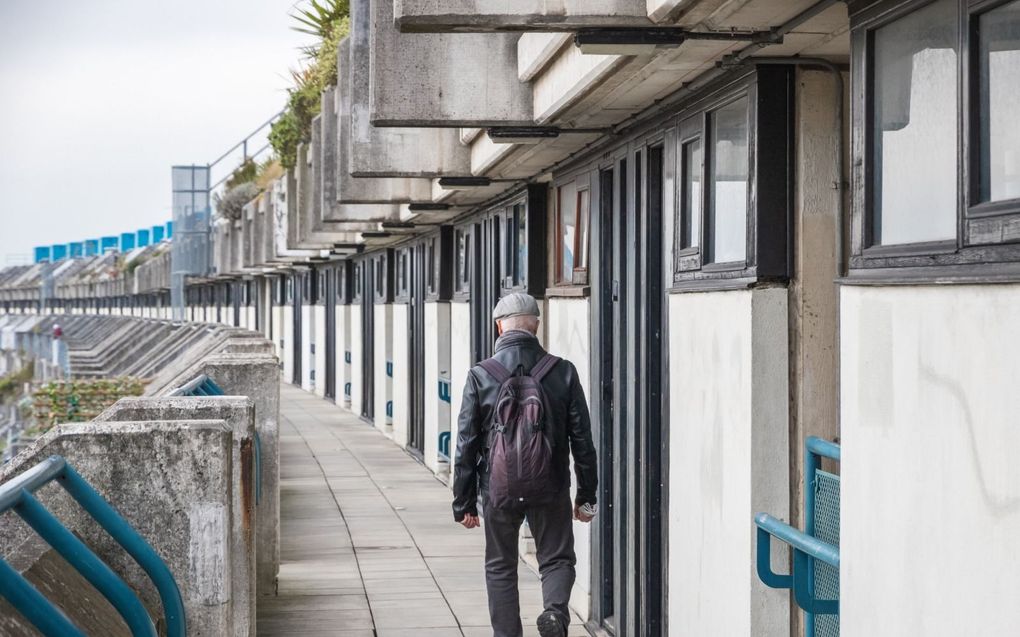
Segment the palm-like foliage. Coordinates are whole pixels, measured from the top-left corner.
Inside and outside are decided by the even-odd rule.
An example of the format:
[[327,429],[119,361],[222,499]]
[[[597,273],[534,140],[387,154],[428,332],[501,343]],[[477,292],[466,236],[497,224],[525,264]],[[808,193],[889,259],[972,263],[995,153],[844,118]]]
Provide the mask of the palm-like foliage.
[[316,36],[324,40],[330,37],[333,29],[341,18],[349,15],[349,0],[310,0],[308,8],[299,9],[291,16],[301,24],[292,28],[297,31]]

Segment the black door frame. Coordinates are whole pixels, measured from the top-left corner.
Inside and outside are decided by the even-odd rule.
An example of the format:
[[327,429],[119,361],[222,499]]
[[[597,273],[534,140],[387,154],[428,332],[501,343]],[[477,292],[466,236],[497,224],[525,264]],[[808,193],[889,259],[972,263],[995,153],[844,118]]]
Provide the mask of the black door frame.
[[370,257],[363,259],[360,263],[360,275],[362,279],[361,309],[362,315],[362,397],[361,414],[362,418],[374,422],[374,400],[375,396],[374,361],[375,350],[374,335],[374,310],[376,294],[375,277],[376,259]]
[[408,391],[409,404],[408,415],[408,447],[419,454],[424,454],[425,443],[425,302],[427,291],[426,281],[427,263],[427,242],[417,242],[408,249],[409,268],[408,313],[409,380]]
[[666,484],[668,465],[667,398],[663,390],[667,376],[664,242],[665,218],[673,208],[665,185],[671,182],[672,136],[660,136],[628,146],[591,170],[590,203],[594,222],[591,227],[592,323],[592,372],[594,433],[600,452],[602,514],[597,516],[593,539],[592,582],[592,628],[607,628],[619,635],[656,636],[666,634],[667,537]]
[[304,289],[304,278],[306,274],[301,271],[296,271],[291,276],[292,333],[291,354],[293,359],[292,372],[292,383],[300,387],[302,383],[303,367],[303,354],[302,313]]

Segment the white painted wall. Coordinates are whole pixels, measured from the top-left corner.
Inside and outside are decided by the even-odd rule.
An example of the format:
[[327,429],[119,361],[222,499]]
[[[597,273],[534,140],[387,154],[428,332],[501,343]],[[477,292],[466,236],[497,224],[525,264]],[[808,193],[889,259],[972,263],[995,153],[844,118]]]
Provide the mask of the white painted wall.
[[[590,379],[590,319],[588,299],[571,299],[551,298],[547,302],[544,314],[546,348],[549,352],[571,361],[576,367],[587,398],[591,396]],[[575,521],[573,525],[574,529],[577,578],[571,598],[571,607],[583,618],[589,617],[590,588],[591,525]],[[571,497],[576,496],[576,484],[572,484]],[[573,472],[571,464],[571,477]]]
[[272,309],[272,323],[270,327],[270,338],[276,349],[277,357],[284,362],[284,347],[283,345],[285,337],[284,332],[284,326],[286,323],[284,306],[274,305]]
[[923,635],[927,637],[1015,634],[1020,624],[1020,466],[1015,453],[1020,447],[1020,392],[1016,391],[1020,370],[1020,285],[881,287],[842,287],[841,292],[841,426],[843,454],[841,492],[841,628],[844,635]]
[[364,348],[362,342],[362,303],[350,304],[348,346],[351,352],[351,363],[349,367],[351,387],[350,400],[350,409],[356,415],[360,416],[362,412],[363,389],[362,358],[364,354]]
[[459,302],[450,303],[451,330],[450,334],[451,356],[450,368],[451,390],[451,425],[452,431],[451,452],[451,463],[455,463],[456,459],[457,429],[457,421],[462,404],[463,392],[471,365],[470,310],[469,303]]
[[393,306],[389,304],[375,304],[374,309],[374,361],[373,370],[375,379],[374,392],[374,421],[377,428],[389,434],[391,433],[391,420],[386,413],[386,404],[391,398],[391,383],[386,371],[386,364],[392,354],[392,313]]
[[[451,327],[450,310],[451,304],[447,302],[431,302],[425,304],[425,381],[424,400],[425,404],[424,439],[424,461],[427,467],[437,474],[449,473],[449,463],[439,459],[439,433],[451,431],[451,403],[440,398],[440,379],[450,381]],[[454,390],[451,385],[450,399]],[[451,438],[451,447],[456,443]]]
[[350,365],[346,363],[346,355],[349,350],[349,339],[350,305],[336,305],[335,341],[336,345],[335,359],[335,387],[334,394],[336,404],[341,405],[349,404],[349,396],[345,396],[345,384],[350,381]]
[[281,327],[282,339],[280,345],[283,364],[283,372],[284,382],[292,383],[294,366],[292,345],[294,336],[293,331],[293,306],[288,304],[281,307]]
[[314,393],[321,397],[325,397],[326,383],[326,359],[327,355],[326,346],[326,334],[325,305],[315,305],[312,309],[315,348],[313,358],[314,372]]
[[409,436],[408,426],[409,402],[409,349],[408,314],[409,304],[393,304],[392,309],[392,332],[391,345],[393,368],[393,375],[390,380],[391,388],[391,399],[393,403],[392,432],[394,441],[402,447],[407,447]]
[[301,350],[302,361],[301,366],[301,387],[306,391],[312,391],[314,387],[314,357],[312,352],[316,334],[315,318],[313,312],[313,307],[307,304],[302,304],[300,309],[301,315],[300,319],[302,323],[301,332],[302,337]]
[[725,635],[729,637],[790,636],[789,592],[765,588],[755,573],[755,537],[753,515],[760,510],[788,520],[788,312],[786,289],[770,289],[680,294],[669,297],[670,416],[669,521],[669,623],[670,635]]

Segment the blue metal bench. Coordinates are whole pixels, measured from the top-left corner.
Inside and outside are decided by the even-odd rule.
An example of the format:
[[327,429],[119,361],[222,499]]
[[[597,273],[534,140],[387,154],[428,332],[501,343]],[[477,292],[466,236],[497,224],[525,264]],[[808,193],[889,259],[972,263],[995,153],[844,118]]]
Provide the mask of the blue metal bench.
[[[839,637],[839,524],[840,480],[838,476],[821,469],[821,459],[825,457],[840,462],[840,446],[813,436],[806,440],[805,461],[805,530],[801,531],[764,513],[759,513],[754,517],[757,528],[757,571],[760,578],[767,586],[780,589],[792,589],[798,606],[807,614],[806,637]],[[771,541],[773,537],[790,545],[793,555],[793,568],[789,575],[776,574],[771,568]]]
[[[224,390],[207,375],[201,374],[191,381],[169,392],[167,396],[184,397],[219,396],[225,395]],[[261,443],[259,434],[256,430],[254,437],[255,490],[255,503],[259,504],[261,497]]]
[[[183,604],[178,587],[168,567],[146,541],[60,456],[51,456],[0,487],[0,513],[13,510],[74,568],[104,596],[122,617],[134,636],[156,637],[157,633],[152,621],[135,592],[105,563],[55,517],[32,494],[55,479],[68,493],[144,570],[155,586],[162,602],[168,637],[185,637],[186,623]],[[46,637],[84,637],[84,633],[75,626],[58,607],[51,602],[5,561],[0,558],[0,594]]]

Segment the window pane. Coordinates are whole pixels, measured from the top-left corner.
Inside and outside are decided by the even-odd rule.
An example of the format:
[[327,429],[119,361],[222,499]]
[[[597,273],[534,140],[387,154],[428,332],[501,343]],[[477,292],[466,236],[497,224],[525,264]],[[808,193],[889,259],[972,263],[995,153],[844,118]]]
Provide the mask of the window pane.
[[748,99],[744,97],[710,114],[710,128],[713,146],[711,157],[711,224],[710,228],[711,246],[710,261],[717,263],[744,261],[746,254],[746,236],[748,201]]
[[1020,8],[1020,1],[1014,1],[984,14],[979,17],[980,63],[980,76],[981,176],[981,201],[995,201],[1020,198],[1020,102]]
[[702,208],[702,195],[701,184],[703,169],[703,152],[700,138],[684,144],[682,153],[683,189],[681,240],[681,248],[696,247],[700,244],[700,231]]
[[938,0],[874,32],[873,138],[872,229],[875,243],[888,245],[952,239],[956,237],[957,179],[957,1]]
[[526,276],[527,258],[527,214],[524,205],[516,205],[514,211],[517,222],[518,237],[517,242],[517,259],[515,275],[515,283],[519,285],[524,284]]
[[463,230],[457,230],[457,236],[456,270],[455,275],[457,284],[455,288],[459,291],[465,291],[468,276],[467,265],[468,243],[468,234]]
[[579,193],[578,199],[579,203],[577,217],[577,240],[575,252],[576,256],[575,261],[575,269],[587,269],[588,265],[588,242],[590,207],[590,194],[588,190],[584,190]]
[[576,187],[572,182],[559,188],[558,198],[559,216],[559,229],[560,271],[558,277],[559,281],[569,283],[572,279],[572,274],[574,267],[574,249],[576,218],[576,200],[577,196]]

